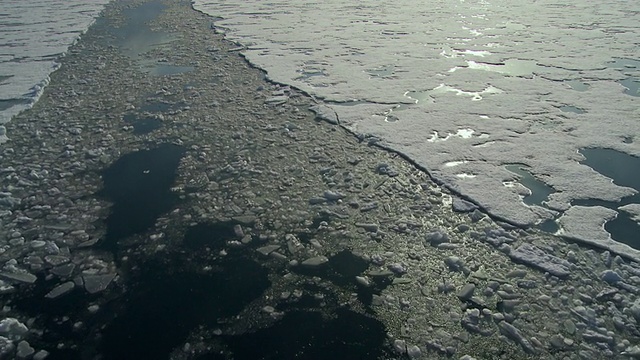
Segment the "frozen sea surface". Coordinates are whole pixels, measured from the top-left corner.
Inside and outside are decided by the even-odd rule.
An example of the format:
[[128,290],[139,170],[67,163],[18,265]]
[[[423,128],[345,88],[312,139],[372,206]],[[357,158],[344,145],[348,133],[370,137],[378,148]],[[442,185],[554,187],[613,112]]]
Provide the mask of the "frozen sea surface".
[[[194,0],[194,8],[220,18],[215,25],[224,30],[227,38],[245,46],[244,55],[251,63],[267,71],[269,79],[297,87],[326,102],[337,114],[341,123],[356,132],[380,137],[382,145],[405,154],[454,190],[482,205],[494,216],[525,226],[559,218],[579,199],[617,201],[637,191],[620,185],[581,162],[580,148],[608,148],[640,157],[640,116],[638,40],[640,36],[640,3],[632,1],[542,0],[536,1],[487,0],[456,0],[420,2],[401,0],[320,1],[284,0],[255,1],[225,0]],[[552,190],[541,204],[525,204],[519,175],[506,168],[516,163]],[[584,233],[572,234],[572,218],[599,230],[612,213],[600,211],[580,211],[585,217],[564,216],[558,232],[583,237]]]
[[58,67],[56,61],[67,49],[92,23],[108,0],[93,0],[89,1],[75,0],[2,0],[0,7],[0,125],[10,120],[12,116],[29,107],[37,98],[48,81],[48,75]]

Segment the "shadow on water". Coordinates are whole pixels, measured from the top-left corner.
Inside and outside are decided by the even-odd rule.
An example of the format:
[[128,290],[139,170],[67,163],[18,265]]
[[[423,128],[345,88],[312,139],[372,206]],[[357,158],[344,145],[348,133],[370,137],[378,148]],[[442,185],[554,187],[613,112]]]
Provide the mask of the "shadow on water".
[[311,360],[374,359],[384,358],[385,352],[383,345],[386,337],[384,326],[378,321],[370,317],[345,309],[338,309],[332,317],[326,319],[321,313],[312,311],[295,311],[288,313],[278,322],[274,326],[251,333],[238,336],[222,336],[221,339],[232,354],[226,354],[214,353],[202,355],[195,359],[200,360],[232,359],[236,360],[291,359]]
[[640,249],[640,242],[638,237],[640,233],[640,225],[634,221],[628,213],[617,208],[630,204],[640,204],[640,158],[629,155],[612,149],[596,148],[584,148],[579,151],[586,159],[580,163],[588,166],[605,176],[613,180],[616,185],[628,187],[632,188],[639,192],[635,194],[624,198],[618,202],[614,202],[591,199],[587,200],[579,200],[572,202],[572,205],[589,206],[603,206],[618,211],[618,216],[605,224],[605,230],[609,232],[614,240],[628,245],[636,249]]
[[143,232],[152,226],[160,215],[170,210],[179,200],[178,196],[172,193],[170,189],[175,181],[179,164],[186,149],[179,146],[168,144],[164,144],[150,150],[142,150],[124,155],[103,172],[104,188],[97,194],[109,198],[113,203],[111,213],[107,219],[107,233],[100,247],[116,253],[118,241],[131,235]]

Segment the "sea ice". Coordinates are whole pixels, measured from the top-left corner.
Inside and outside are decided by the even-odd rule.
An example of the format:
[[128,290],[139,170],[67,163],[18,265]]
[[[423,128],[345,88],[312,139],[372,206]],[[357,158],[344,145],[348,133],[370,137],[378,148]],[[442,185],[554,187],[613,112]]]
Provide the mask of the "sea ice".
[[[582,158],[578,150],[587,147],[607,147],[638,156],[640,149],[629,138],[629,134],[640,134],[637,101],[623,86],[635,70],[619,65],[637,55],[636,40],[640,32],[632,17],[623,15],[635,11],[635,3],[607,1],[605,6],[595,9],[584,3],[574,3],[571,11],[559,11],[552,0],[523,3],[516,8],[506,0],[466,3],[443,1],[422,3],[406,0],[350,3],[336,0],[311,3],[299,0],[252,1],[195,0],[195,9],[221,18],[215,25],[225,28],[226,37],[241,44],[252,44],[242,52],[252,64],[265,70],[272,81],[297,87],[325,102],[349,130],[379,138],[378,145],[400,152],[428,171],[437,180],[481,206],[495,217],[516,224],[529,226],[550,217],[547,212],[522,203],[516,188],[504,187],[503,183],[514,179],[504,168],[504,164],[523,163],[534,177],[554,189],[546,204],[553,211],[567,211],[575,199],[596,199],[616,201],[632,193],[632,189],[621,187],[579,162]],[[448,141],[437,141],[431,134],[456,134],[460,129],[472,129],[478,134],[490,134],[490,138],[445,136]],[[604,212],[584,212],[595,223],[603,222]],[[321,76],[300,76],[301,70],[314,68]],[[584,111],[580,113],[562,111],[567,106]],[[454,167],[446,165],[463,160],[467,162]],[[564,217],[565,227],[576,218]],[[392,109],[394,121],[386,121]],[[259,18],[247,14],[261,13]]]

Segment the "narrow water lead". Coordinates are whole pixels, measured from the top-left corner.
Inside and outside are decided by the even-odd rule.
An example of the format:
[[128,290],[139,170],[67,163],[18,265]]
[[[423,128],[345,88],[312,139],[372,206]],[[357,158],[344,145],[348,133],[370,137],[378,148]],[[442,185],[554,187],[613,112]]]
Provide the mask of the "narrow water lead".
[[[530,190],[531,194],[523,198],[523,202],[528,205],[535,205],[543,207],[547,206],[543,203],[548,200],[549,195],[553,194],[556,190],[534,177],[520,165],[515,164],[511,165],[506,165],[505,168],[510,171],[520,176],[519,183],[526,187]],[[550,233],[554,233],[559,230],[558,224],[556,223],[556,219],[550,219],[542,222],[535,227],[541,230]]]
[[548,199],[549,195],[553,194],[555,190],[533,176],[527,171],[523,169],[523,165],[506,165],[505,168],[511,172],[519,175],[519,182],[530,190],[531,194],[523,198],[523,202],[528,205],[536,205],[544,207],[544,202]]

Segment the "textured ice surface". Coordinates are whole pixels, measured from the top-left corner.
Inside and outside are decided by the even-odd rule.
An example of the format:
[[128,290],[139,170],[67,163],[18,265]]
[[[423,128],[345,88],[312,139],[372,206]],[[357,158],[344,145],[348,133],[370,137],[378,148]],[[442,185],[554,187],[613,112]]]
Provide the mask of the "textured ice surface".
[[[640,100],[627,85],[638,79],[640,68],[634,67],[640,30],[637,2],[606,1],[597,3],[581,0],[563,3],[549,0],[534,1],[474,0],[416,2],[407,0],[378,0],[309,2],[300,0],[239,1],[195,0],[195,9],[223,18],[215,24],[225,29],[227,37],[246,46],[244,54],[249,61],[265,70],[273,81],[293,85],[327,102],[336,111],[341,124],[357,132],[375,135],[382,139],[382,145],[403,153],[430,171],[433,176],[480,204],[495,216],[520,224],[532,224],[550,216],[550,210],[563,211],[569,209],[571,200],[592,198],[613,201],[633,193],[632,189],[615,185],[607,178],[578,162],[584,158],[576,150],[585,147],[607,147],[634,155],[640,155],[636,134],[640,134]],[[544,207],[523,204],[518,187],[504,186],[517,178],[502,165],[513,163],[526,165],[531,174],[554,189]],[[585,214],[596,224],[603,222],[602,213],[592,211]],[[467,136],[451,136],[465,129],[474,130]]]
[[32,1],[16,0],[3,0],[0,9],[0,124],[5,123],[14,115],[30,106],[37,98],[48,81],[48,75],[57,68],[56,59],[63,54],[67,49],[90,25],[109,0],[93,0],[89,1],[73,0],[36,0]]
[[632,220],[636,221],[639,225],[640,223],[640,204],[628,204],[630,205],[623,206],[618,209],[626,212],[632,216]]

